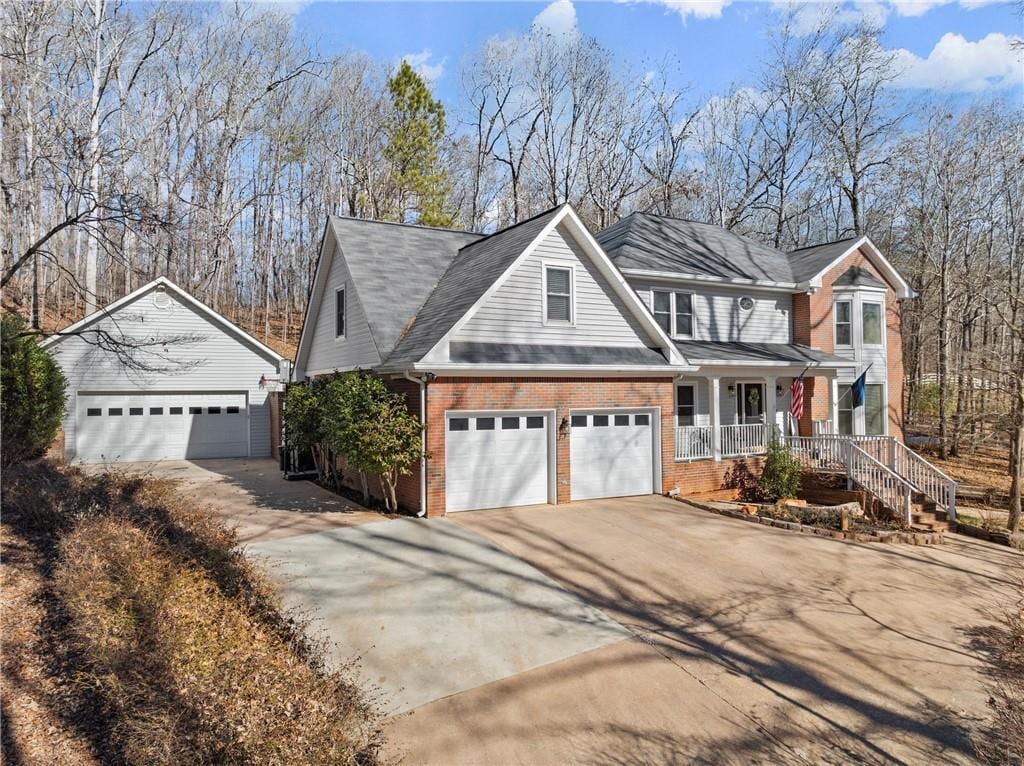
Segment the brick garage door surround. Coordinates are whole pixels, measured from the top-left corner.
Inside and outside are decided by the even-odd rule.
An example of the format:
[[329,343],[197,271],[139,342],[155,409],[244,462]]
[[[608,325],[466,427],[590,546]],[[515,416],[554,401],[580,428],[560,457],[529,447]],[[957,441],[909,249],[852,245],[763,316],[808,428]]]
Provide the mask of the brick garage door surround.
[[430,518],[445,514],[445,414],[454,411],[553,410],[555,435],[556,496],[559,504],[571,502],[570,449],[570,431],[558,429],[564,417],[568,423],[571,411],[623,408],[660,412],[660,443],[661,493],[677,488],[684,494],[704,492],[728,486],[745,487],[756,480],[761,464],[760,458],[683,463],[675,461],[674,378],[477,378],[437,378],[427,386],[427,448],[430,455],[427,467],[427,510]]

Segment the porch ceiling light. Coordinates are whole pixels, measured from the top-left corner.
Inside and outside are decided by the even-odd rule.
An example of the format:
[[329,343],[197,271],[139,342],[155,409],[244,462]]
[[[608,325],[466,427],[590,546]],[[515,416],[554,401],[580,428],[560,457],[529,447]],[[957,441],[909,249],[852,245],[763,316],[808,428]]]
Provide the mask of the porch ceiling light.
[[734,395],[736,390],[734,384],[730,384],[727,386],[727,390],[730,395]]
[[781,396],[783,393],[783,389],[782,385],[777,384],[775,388],[776,392],[776,396]]

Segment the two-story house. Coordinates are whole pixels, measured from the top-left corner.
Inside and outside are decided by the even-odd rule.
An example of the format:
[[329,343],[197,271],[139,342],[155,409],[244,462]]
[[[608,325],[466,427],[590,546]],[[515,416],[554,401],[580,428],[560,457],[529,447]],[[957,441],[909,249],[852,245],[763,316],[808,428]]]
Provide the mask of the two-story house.
[[[407,395],[410,408],[423,421],[427,459],[400,487],[400,503],[430,517],[453,511],[654,493],[698,493],[755,480],[771,433],[876,433],[902,436],[900,305],[913,291],[866,237],[785,253],[714,226],[637,213],[593,236],[568,204],[490,235],[332,217],[327,225],[295,364],[299,380],[358,368],[372,370]],[[792,419],[791,386],[797,377],[804,377],[803,418]],[[865,405],[850,407],[849,386],[867,369]]]

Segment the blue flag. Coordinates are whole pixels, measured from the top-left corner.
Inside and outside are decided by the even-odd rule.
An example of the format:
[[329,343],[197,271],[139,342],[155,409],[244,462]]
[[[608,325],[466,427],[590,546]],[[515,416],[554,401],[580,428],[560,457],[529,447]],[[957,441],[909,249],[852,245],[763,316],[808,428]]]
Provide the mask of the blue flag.
[[852,384],[851,388],[852,408],[856,408],[864,405],[865,395],[866,375],[867,369],[861,376]]

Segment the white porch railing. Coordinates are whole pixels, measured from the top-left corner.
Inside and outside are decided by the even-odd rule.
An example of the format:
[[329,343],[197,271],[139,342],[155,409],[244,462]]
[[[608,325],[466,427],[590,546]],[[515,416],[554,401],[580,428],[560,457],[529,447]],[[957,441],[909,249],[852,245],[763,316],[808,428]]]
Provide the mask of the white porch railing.
[[768,443],[768,428],[766,424],[760,423],[728,425],[720,425],[721,450],[723,457],[732,457],[761,454],[766,451]]
[[712,426],[683,426],[676,428],[676,460],[690,460],[711,458],[713,456],[712,431]]

